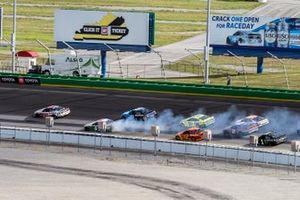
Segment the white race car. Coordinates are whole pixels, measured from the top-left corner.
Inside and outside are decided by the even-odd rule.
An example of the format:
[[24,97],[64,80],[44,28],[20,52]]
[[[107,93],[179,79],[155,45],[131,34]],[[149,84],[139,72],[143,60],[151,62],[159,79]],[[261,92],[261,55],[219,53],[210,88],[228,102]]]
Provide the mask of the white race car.
[[64,107],[56,105],[51,105],[44,108],[38,110],[34,112],[33,117],[46,117],[50,116],[55,118],[59,118],[64,117],[70,114],[70,109],[68,107]]
[[253,121],[257,123],[258,127],[261,127],[266,125],[269,124],[269,120],[266,118],[261,116],[255,115],[251,115],[247,116],[245,118],[241,119],[242,122],[246,122]]
[[[106,118],[102,118],[104,119],[100,119],[89,123],[84,125],[84,129],[85,131],[89,131],[94,132],[94,131],[101,132],[112,132],[113,126],[112,128],[113,120]],[[104,131],[103,128],[101,127],[101,123],[106,125],[106,129]]]

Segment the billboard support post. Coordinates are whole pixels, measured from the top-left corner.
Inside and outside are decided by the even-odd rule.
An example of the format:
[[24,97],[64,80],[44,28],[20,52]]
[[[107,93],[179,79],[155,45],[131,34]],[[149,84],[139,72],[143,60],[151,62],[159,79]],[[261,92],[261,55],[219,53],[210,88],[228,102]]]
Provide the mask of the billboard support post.
[[207,19],[206,36],[206,45],[204,49],[205,50],[204,54],[205,66],[205,84],[209,84],[209,51],[210,41],[209,43],[210,35],[210,20],[211,4],[211,0],[208,0],[207,5]]
[[264,59],[263,57],[257,57],[257,74],[262,74],[263,72],[264,67],[263,63]]
[[107,52],[103,50],[101,52],[101,73],[100,77],[103,78],[107,77],[106,76],[106,64]]

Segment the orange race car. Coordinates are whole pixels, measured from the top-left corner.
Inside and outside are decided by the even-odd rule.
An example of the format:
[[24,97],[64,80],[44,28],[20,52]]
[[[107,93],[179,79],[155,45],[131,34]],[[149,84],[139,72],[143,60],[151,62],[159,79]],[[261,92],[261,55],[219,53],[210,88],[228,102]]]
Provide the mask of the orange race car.
[[188,129],[184,131],[177,133],[175,137],[176,140],[180,140],[193,141],[199,141],[204,140],[204,136],[205,132],[210,132],[212,131],[208,129],[202,130],[204,129],[195,128],[192,128]]

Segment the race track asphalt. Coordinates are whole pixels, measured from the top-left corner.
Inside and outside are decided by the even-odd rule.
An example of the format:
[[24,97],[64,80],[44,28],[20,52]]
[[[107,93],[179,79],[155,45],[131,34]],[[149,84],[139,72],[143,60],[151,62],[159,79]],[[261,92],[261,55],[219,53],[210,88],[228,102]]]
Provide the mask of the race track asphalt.
[[0,114],[5,115],[20,115],[30,117],[34,111],[51,104],[56,104],[70,107],[71,113],[68,117],[69,119],[90,120],[106,117],[114,119],[118,119],[121,113],[135,107],[143,106],[160,112],[166,109],[171,109],[174,114],[188,116],[192,113],[200,109],[207,114],[211,114],[224,112],[233,106],[238,110],[247,114],[260,114],[278,107],[285,108],[292,111],[300,112],[300,102],[286,102],[259,100],[239,99],[235,99],[224,97],[202,96],[192,96],[172,94],[147,93],[143,92],[131,92],[125,91],[90,89],[80,89],[57,87],[51,87],[16,85],[3,84],[0,84]]

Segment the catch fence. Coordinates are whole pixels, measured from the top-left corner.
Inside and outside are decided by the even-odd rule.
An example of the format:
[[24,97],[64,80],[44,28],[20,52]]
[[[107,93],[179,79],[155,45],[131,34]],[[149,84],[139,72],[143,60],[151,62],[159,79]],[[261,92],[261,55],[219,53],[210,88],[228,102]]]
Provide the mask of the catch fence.
[[94,133],[90,133],[67,131],[27,128],[14,127],[0,126],[0,141],[8,141],[36,143],[41,143],[47,145],[75,146],[79,149],[84,148],[104,149],[145,153],[150,153],[156,155],[168,155],[179,156],[196,157],[210,159],[220,159],[228,161],[245,162],[280,165],[285,166],[293,166],[295,170],[300,166],[300,155],[298,152],[271,150],[233,146],[212,144],[211,142],[186,142],[153,138],[135,137]]

